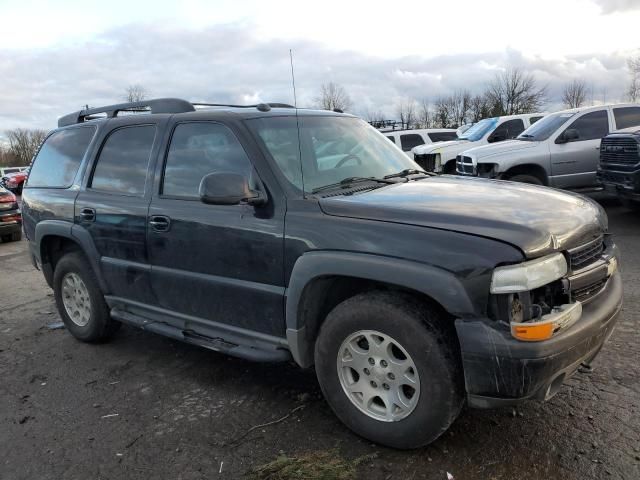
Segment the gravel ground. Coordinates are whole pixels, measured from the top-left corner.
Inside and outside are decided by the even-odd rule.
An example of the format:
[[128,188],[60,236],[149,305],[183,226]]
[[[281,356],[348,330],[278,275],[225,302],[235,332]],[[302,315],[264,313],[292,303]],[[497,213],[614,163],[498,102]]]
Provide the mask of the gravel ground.
[[[322,399],[313,371],[303,371],[290,364],[264,365],[231,358],[124,326],[111,342],[100,345],[85,345],[73,339],[64,329],[51,329],[47,326],[59,321],[51,293],[40,272],[35,271],[28,260],[25,241],[0,245],[0,479],[123,479],[152,478],[193,479],[242,478],[249,469],[284,455],[331,450],[348,460],[374,454],[358,468],[359,479],[446,479],[449,471],[458,479],[640,479],[640,334],[636,324],[640,314],[640,217],[603,198],[622,257],[625,297],[624,312],[615,332],[595,362],[594,372],[577,374],[547,403],[530,402],[516,408],[487,411],[465,410],[448,433],[430,447],[404,453],[374,445],[355,436],[339,423]],[[254,427],[282,418],[293,411],[284,421],[248,431]]]

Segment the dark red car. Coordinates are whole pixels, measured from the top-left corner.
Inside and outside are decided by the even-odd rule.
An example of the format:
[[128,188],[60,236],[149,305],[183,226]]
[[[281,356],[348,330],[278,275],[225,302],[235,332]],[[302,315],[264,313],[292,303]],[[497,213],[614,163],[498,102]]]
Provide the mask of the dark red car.
[[24,184],[28,176],[29,168],[19,172],[10,173],[1,178],[0,186],[4,186],[5,188],[18,195],[20,195],[22,192]]
[[15,195],[11,192],[0,186],[0,237],[3,242],[18,241],[22,239],[22,218],[20,209]]

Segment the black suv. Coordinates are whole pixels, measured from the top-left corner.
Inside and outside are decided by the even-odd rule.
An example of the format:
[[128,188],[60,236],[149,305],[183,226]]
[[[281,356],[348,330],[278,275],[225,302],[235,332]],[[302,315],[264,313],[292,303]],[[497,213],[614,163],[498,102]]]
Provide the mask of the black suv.
[[607,216],[597,204],[581,196],[517,183],[427,174],[367,122],[340,112],[303,110],[268,103],[249,107],[197,105],[178,99],[161,99],[81,111],[61,118],[35,158],[24,192],[23,217],[34,263],[45,275],[67,329],[81,341],[101,341],[124,323],[245,359],[264,361],[294,361],[303,368],[313,366],[326,399],[342,422],[364,437],[393,447],[412,448],[435,440],[456,419],[463,405],[491,407],[551,397],[578,367],[594,359],[613,329],[622,304],[622,286],[616,260],[617,250],[607,232]]
[[626,206],[640,211],[640,127],[633,127],[607,135],[602,139],[600,147],[600,160],[597,173],[599,179],[607,191],[616,194]]

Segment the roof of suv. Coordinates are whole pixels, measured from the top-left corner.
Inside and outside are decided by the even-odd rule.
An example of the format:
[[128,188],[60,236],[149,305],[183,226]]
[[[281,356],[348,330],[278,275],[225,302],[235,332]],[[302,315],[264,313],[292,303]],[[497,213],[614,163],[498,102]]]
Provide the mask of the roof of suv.
[[598,110],[605,108],[610,108],[633,107],[640,107],[640,104],[634,103],[620,103],[616,104],[606,104],[580,107],[562,110],[552,113],[556,114],[569,113],[576,113],[593,111]]
[[270,116],[284,116],[288,115],[311,116],[321,115],[326,116],[353,116],[338,110],[331,111],[326,110],[300,109],[290,105],[281,103],[262,103],[254,105],[243,105],[200,103],[196,102],[192,103],[185,100],[174,98],[160,98],[87,109],[71,113],[59,118],[57,127],[63,127],[90,121],[98,121],[116,117],[120,114],[140,116],[141,121],[149,115],[158,114],[172,114],[181,116],[202,118],[202,113],[225,113],[238,115],[247,118],[252,118]]

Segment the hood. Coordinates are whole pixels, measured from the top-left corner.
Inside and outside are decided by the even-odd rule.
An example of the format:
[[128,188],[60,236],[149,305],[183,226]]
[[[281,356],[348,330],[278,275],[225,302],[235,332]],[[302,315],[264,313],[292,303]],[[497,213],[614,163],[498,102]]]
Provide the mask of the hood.
[[567,193],[550,188],[511,182],[445,175],[421,180],[395,184],[360,194],[348,196],[337,196],[320,199],[320,205],[325,214],[422,226],[448,230],[491,238],[511,244],[521,249],[528,259],[581,245],[602,234],[606,229],[607,220],[603,209],[594,202],[580,195]]
[[422,154],[437,153],[444,149],[452,148],[459,146],[470,146],[476,143],[466,140],[453,140],[449,141],[438,142],[433,144],[426,144],[415,147],[411,150],[415,154]]
[[533,148],[540,146],[541,142],[532,141],[510,140],[475,147],[464,151],[464,155],[473,155],[473,157],[477,159],[489,157],[495,155],[508,154]]

